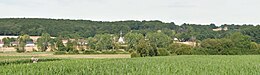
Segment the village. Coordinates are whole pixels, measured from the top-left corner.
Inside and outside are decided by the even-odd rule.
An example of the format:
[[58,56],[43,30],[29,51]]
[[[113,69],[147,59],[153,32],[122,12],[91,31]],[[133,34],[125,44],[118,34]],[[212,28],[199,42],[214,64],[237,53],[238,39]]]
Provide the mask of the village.
[[[18,42],[16,41],[11,41],[10,44],[11,45],[5,46],[4,41],[3,39],[7,38],[16,39],[20,36],[0,36],[0,51],[5,52],[9,52],[16,51],[16,47],[18,44]],[[32,40],[26,41],[26,43],[25,47],[26,51],[30,52],[33,51],[38,51],[37,44],[36,44],[38,39],[42,36],[30,36],[30,39]],[[113,39],[114,41],[112,42],[118,42],[116,43],[120,44],[120,50],[123,50],[128,46],[125,44],[126,42],[123,36],[122,37],[122,33],[121,31],[120,36],[117,40],[116,38],[118,37],[114,37]],[[195,47],[196,45],[200,45],[194,41],[181,41],[181,40],[177,38],[173,38],[172,40],[176,43],[189,45]],[[85,46],[86,49],[87,46],[86,45],[88,44],[87,40],[83,39],[79,39],[81,40],[76,43],[81,44]],[[229,29],[226,27],[222,28],[211,29],[214,31],[226,31]],[[74,41],[76,39],[69,39],[67,40],[62,40],[62,42],[65,46],[67,44],[68,40],[70,40]],[[51,51],[50,47],[48,47],[47,51]],[[57,37],[51,37],[53,39]],[[157,31],[160,32],[160,30]]]

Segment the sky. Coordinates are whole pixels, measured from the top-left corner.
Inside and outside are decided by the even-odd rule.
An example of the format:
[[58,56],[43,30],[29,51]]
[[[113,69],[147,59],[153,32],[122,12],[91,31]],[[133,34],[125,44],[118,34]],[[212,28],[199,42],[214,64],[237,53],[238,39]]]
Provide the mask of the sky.
[[260,24],[260,0],[0,0],[0,18],[42,18],[65,19],[79,19],[99,21],[111,21],[134,20],[160,20],[164,22],[173,22],[177,24],[189,23],[196,24],[207,24],[214,23],[218,25],[225,24]]

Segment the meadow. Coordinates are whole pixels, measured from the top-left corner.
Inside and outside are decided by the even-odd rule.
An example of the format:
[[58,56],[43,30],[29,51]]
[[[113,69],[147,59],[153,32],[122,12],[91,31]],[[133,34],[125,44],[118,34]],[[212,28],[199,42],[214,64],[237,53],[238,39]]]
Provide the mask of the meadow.
[[[260,73],[259,68],[260,70],[260,56],[256,55],[235,55],[231,56],[219,55],[182,55],[180,56],[176,56],[156,57],[134,58],[127,58],[93,59],[68,59],[53,61],[33,63],[26,63],[14,64],[0,65],[0,74],[3,75],[259,75]],[[8,57],[0,57],[2,59]]]

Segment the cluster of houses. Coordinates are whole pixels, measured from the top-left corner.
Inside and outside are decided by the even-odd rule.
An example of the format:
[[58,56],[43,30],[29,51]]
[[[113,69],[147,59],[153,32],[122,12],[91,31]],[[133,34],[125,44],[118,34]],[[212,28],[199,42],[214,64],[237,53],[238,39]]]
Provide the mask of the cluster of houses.
[[[4,47],[4,43],[3,39],[6,38],[12,38],[16,39],[20,36],[0,36],[0,52],[1,50],[4,51],[15,51],[16,50],[15,47],[16,45],[17,47],[18,43],[17,41],[10,42],[11,47]],[[26,50],[32,51],[33,49],[37,49],[37,46],[34,44],[36,43],[38,38],[40,38],[40,36],[30,36],[31,41],[26,41],[26,45],[25,46]],[[52,37],[50,38],[54,38],[56,37]]]
[[[14,47],[19,44],[18,43],[17,41],[11,42],[10,41],[11,46],[14,46],[12,47],[4,47],[4,44],[3,39],[6,38],[12,38],[16,39],[20,36],[0,36],[0,49],[3,51],[7,51],[5,50],[10,51],[15,51],[15,48]],[[37,49],[37,46],[34,44],[38,41],[36,40],[42,36],[30,36],[30,39],[32,39],[31,41],[27,41],[25,46],[26,50],[31,51]],[[118,39],[114,38],[114,40],[115,40],[119,43],[120,43],[122,47],[126,47],[128,45],[125,45],[124,36],[123,38],[122,33],[121,31],[120,36]],[[187,45],[196,46],[197,43],[195,42],[179,42],[181,41],[177,38],[175,38],[173,39],[175,43],[185,44]],[[84,40],[81,40],[77,43],[82,44],[86,44],[88,43]],[[214,31],[223,30],[227,30],[226,26],[225,28],[219,28],[215,30],[213,29]],[[69,40],[62,40],[63,44],[66,44],[68,41]],[[54,38],[56,37],[52,37],[50,38]],[[71,39],[72,41],[74,40],[72,39]]]
[[[35,47],[35,43],[36,43],[38,38],[40,38],[40,36],[30,36],[30,39],[33,39],[31,41],[27,41],[25,46],[28,47]],[[12,38],[16,39],[20,36],[0,36],[0,47],[3,47],[4,46],[4,42],[3,39],[6,38]],[[12,42],[10,42],[11,46],[15,46],[18,45],[18,42],[16,41]],[[53,36],[52,38],[54,38]]]
[[[0,36],[0,51],[15,51],[16,50],[15,47],[16,45],[17,47],[18,43],[17,41],[11,42],[10,43],[11,47],[4,47],[4,43],[3,39],[6,38],[12,38],[16,39],[20,36]],[[26,50],[30,51],[37,50],[37,46],[34,44],[38,41],[36,40],[42,36],[30,36],[31,41],[27,41],[25,47]],[[125,43],[124,38],[125,37],[120,36],[118,40],[117,39],[118,43],[123,44]],[[78,44],[86,44],[88,43],[84,40],[83,39],[79,40]],[[62,40],[62,43],[65,44],[69,41],[67,40]],[[76,39],[69,39],[73,41],[74,40]],[[52,37],[50,38],[54,38],[56,37]],[[122,36],[122,33],[121,34]]]

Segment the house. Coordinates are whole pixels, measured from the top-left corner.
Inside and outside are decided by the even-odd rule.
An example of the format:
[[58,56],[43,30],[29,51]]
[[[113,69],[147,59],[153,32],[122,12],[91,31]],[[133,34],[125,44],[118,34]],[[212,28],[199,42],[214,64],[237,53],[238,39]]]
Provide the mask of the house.
[[29,47],[35,47],[35,45],[33,41],[26,41],[26,45],[24,46]]
[[227,31],[229,29],[225,26],[224,28],[220,28],[212,29],[214,31],[223,31],[221,30]]
[[18,44],[18,42],[16,41],[14,42],[10,42],[11,46],[17,46]]
[[30,36],[30,39],[34,40],[33,41],[33,42],[37,42],[37,39],[41,37],[39,36]]
[[68,40],[62,40],[63,45],[64,44],[67,44]]
[[4,46],[4,42],[0,41],[0,47],[3,47]]
[[185,41],[187,42],[176,42],[176,43],[188,45],[195,47],[198,43],[189,41]]

